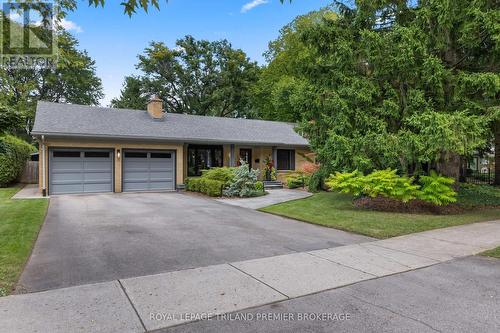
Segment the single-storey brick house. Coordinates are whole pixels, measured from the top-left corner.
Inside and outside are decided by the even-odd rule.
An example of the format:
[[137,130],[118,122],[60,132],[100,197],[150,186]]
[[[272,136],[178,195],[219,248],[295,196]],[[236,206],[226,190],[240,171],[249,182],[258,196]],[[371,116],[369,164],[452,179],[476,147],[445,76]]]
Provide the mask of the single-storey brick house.
[[278,178],[282,180],[286,173],[300,169],[310,153],[308,141],[296,132],[293,124],[282,122],[213,117],[165,113],[161,99],[152,98],[147,107],[147,111],[40,102],[37,106],[34,126],[31,133],[40,143],[39,183],[40,189],[44,194],[80,193],[93,192],[162,191],[182,189],[186,177],[199,176],[203,169],[222,166],[236,166],[241,158],[250,163],[252,168],[264,169],[264,159],[271,157],[278,171]]

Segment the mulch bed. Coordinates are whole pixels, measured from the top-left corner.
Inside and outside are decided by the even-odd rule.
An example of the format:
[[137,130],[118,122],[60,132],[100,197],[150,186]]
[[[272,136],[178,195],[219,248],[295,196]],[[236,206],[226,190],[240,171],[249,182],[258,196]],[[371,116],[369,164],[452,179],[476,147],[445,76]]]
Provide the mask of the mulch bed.
[[355,199],[353,203],[357,207],[370,210],[378,211],[399,213],[422,214],[443,215],[458,214],[463,213],[466,209],[458,205],[454,204],[443,206],[438,206],[431,203],[419,200],[412,200],[406,203],[401,201],[384,197],[378,197],[374,198],[368,197],[360,197],[362,198]]

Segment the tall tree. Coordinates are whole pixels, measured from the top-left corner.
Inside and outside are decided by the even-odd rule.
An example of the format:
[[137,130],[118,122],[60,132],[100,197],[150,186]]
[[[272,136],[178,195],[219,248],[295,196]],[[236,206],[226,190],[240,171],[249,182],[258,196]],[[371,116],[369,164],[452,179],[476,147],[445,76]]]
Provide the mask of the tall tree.
[[258,78],[259,68],[256,63],[251,61],[242,50],[232,48],[231,44],[225,40],[211,42],[204,40],[195,40],[191,35],[177,41],[175,48],[169,48],[163,43],[153,42],[139,58],[139,62],[137,66],[142,72],[139,78],[142,86],[139,90],[128,85],[136,85],[137,81],[126,82],[124,92],[131,93],[135,92],[136,96],[122,96],[115,101],[115,105],[119,104],[128,107],[132,107],[123,97],[136,101],[142,95],[149,95],[156,94],[165,101],[168,112],[227,117],[254,117],[250,102],[251,88]]
[[86,52],[78,49],[78,42],[71,34],[60,30],[57,34],[59,54],[56,68],[40,67],[35,67],[27,69],[10,68],[4,67],[0,69],[0,105],[2,105],[2,119],[10,119],[10,124],[16,118],[16,131],[28,135],[32,128],[36,104],[38,100],[67,103],[74,103],[92,105],[96,105],[103,96],[101,81],[96,74],[95,63]]
[[142,92],[142,84],[139,78],[134,76],[127,76],[123,85],[120,96],[111,100],[111,106],[115,108],[124,108],[141,110],[145,110],[148,101],[148,97]]
[[306,133],[324,166],[331,170],[358,169],[366,171],[376,168],[396,167],[404,171],[418,171],[428,165],[439,167],[444,174],[457,176],[459,156],[469,155],[489,144],[492,137],[492,124],[498,117],[500,82],[498,71],[500,48],[498,36],[500,36],[499,12],[495,0],[452,1],[430,0],[413,1],[395,0],[358,0],[352,8],[337,1],[338,18],[327,17],[297,32],[313,60],[298,65],[293,78],[300,81],[295,94],[290,94],[287,103],[302,117],[301,130]]

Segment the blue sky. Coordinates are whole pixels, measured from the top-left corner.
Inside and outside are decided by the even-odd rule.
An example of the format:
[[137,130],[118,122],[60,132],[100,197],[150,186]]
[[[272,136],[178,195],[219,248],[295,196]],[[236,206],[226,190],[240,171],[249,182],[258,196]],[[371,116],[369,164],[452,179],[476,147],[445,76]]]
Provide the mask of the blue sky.
[[268,42],[276,38],[280,28],[297,16],[330,4],[331,0],[295,0],[281,4],[279,0],[169,0],[167,4],[161,1],[161,10],[152,9],[147,15],[141,11],[130,18],[124,14],[118,0],[107,0],[104,8],[88,7],[88,0],[80,0],[78,9],[68,15],[64,24],[79,40],[81,49],[86,49],[91,57],[96,61],[98,75],[103,82],[105,97],[100,104],[107,105],[112,98],[119,95],[124,76],[136,73],[135,66],[138,56],[151,41],[162,41],[172,47],[177,39],[189,34],[198,39],[216,40],[226,38],[236,47],[244,50],[250,58],[264,64],[262,54],[267,48]]

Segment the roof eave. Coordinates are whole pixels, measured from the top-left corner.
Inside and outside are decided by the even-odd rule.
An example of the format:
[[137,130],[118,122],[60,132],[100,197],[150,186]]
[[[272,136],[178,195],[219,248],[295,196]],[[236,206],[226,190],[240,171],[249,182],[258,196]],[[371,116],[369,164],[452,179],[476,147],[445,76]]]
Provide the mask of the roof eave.
[[304,144],[285,142],[262,142],[252,141],[234,140],[228,141],[212,139],[190,138],[179,138],[157,137],[140,136],[120,135],[86,134],[61,133],[51,132],[31,131],[31,135],[35,137],[41,137],[41,136],[61,138],[69,138],[73,139],[77,138],[96,139],[102,139],[133,140],[173,142],[184,143],[192,143],[231,144],[261,146],[278,146],[301,147],[309,147],[309,144]]

